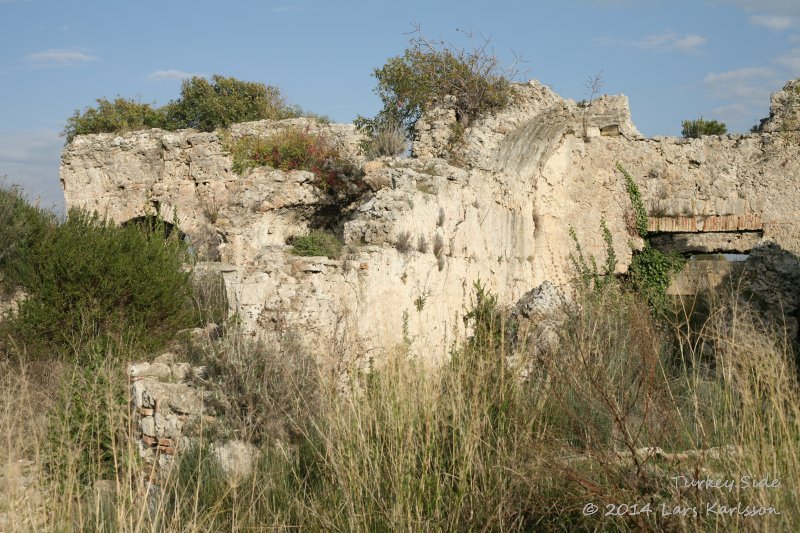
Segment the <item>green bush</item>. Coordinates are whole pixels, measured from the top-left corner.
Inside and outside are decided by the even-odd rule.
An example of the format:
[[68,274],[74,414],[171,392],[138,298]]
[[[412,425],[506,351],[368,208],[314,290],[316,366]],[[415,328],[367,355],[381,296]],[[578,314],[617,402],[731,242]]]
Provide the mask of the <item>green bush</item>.
[[479,116],[504,108],[512,98],[512,85],[501,70],[497,57],[489,51],[485,41],[471,50],[463,49],[448,43],[431,42],[419,33],[401,56],[391,58],[373,73],[378,83],[375,91],[381,99],[384,108],[373,118],[358,117],[355,124],[372,139],[376,139],[379,132],[393,125],[398,125],[410,133],[423,112],[436,102],[440,103],[446,97],[452,97],[457,119],[463,128]]
[[328,233],[319,231],[315,231],[308,235],[295,237],[292,242],[293,248],[292,252],[296,255],[303,256],[326,256],[332,259],[340,257],[342,250],[342,244],[335,235]]
[[18,187],[11,187],[2,182],[4,178],[0,178],[0,296],[12,293],[21,285],[21,278],[25,268],[23,258],[29,254],[36,243],[44,238],[56,225],[56,216],[51,212],[30,204]]
[[30,296],[22,302],[10,328],[17,344],[23,346],[31,359],[55,358],[70,359],[78,358],[86,346],[126,345],[130,351],[155,349],[177,330],[190,324],[187,302],[191,293],[190,274],[180,269],[185,256],[185,246],[175,237],[167,237],[163,230],[147,231],[135,226],[121,227],[92,215],[71,209],[66,220],[55,228],[46,238],[36,242],[21,260],[25,267],[21,274],[21,282]]
[[150,105],[123,98],[118,96],[115,100],[111,101],[104,98],[96,99],[97,107],[90,107],[81,112],[77,109],[69,119],[62,134],[69,142],[77,135],[99,133],[123,133],[131,131],[153,128],[165,128],[165,116],[161,110]]
[[686,120],[682,121],[682,136],[685,138],[699,138],[708,135],[722,135],[727,133],[727,126],[723,123],[713,120],[706,120],[701,117],[695,120]]
[[234,161],[233,168],[235,172],[241,173],[251,167],[268,166],[285,171],[302,170],[313,172],[316,177],[316,184],[326,191],[339,192],[349,183],[355,183],[358,187],[361,171],[357,166],[342,155],[335,143],[325,135],[312,133],[305,129],[295,127],[291,127],[267,137],[245,136],[230,143],[229,147]]
[[202,77],[194,77],[183,82],[180,98],[164,107],[166,122],[169,129],[194,128],[203,131],[210,131],[236,123],[266,119],[283,119],[299,116],[299,110],[287,104],[285,98],[277,87],[265,85],[261,83],[240,81],[234,78],[214,75],[210,81]]
[[160,107],[140,103],[119,97],[112,102],[105,99],[97,99],[97,107],[88,107],[84,111],[76,110],[68,120],[62,135],[70,142],[76,135],[100,133],[118,133],[151,128],[160,128],[170,130],[193,128],[205,131],[226,127],[234,123],[267,119],[277,120],[302,116],[309,116],[325,122],[325,117],[305,112],[297,106],[288,105],[279,88],[255,82],[247,82],[214,74],[210,80],[200,77],[194,77],[183,82],[180,98]]

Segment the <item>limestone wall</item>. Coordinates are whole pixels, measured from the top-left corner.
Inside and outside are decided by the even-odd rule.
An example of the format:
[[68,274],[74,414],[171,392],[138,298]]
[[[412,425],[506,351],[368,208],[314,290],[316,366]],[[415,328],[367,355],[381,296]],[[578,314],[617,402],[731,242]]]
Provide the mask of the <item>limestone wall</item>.
[[[314,185],[310,173],[256,169],[240,177],[231,172],[231,161],[217,133],[145,131],[122,135],[79,136],[64,151],[61,173],[67,205],[94,208],[122,223],[157,208],[168,219],[175,210],[181,226],[201,254],[221,262],[212,267],[222,271],[233,311],[254,334],[289,325],[303,331],[310,343],[345,346],[354,356],[370,357],[397,344],[409,343],[412,352],[435,358],[444,356],[454,340],[464,333],[463,315],[470,302],[473,282],[479,279],[509,305],[546,280],[564,290],[572,276],[569,257],[574,248],[568,232],[574,228],[585,251],[603,260],[605,248],[600,229],[601,218],[612,232],[620,272],[627,270],[633,250],[644,245],[631,226],[632,208],[618,162],[634,176],[649,210],[652,229],[668,233],[671,246],[748,249],[763,242],[774,242],[788,253],[800,252],[798,156],[800,141],[783,131],[695,139],[643,138],[632,124],[625,96],[603,97],[585,106],[563,99],[539,83],[519,85],[515,106],[469,127],[457,155],[463,165],[455,168],[438,157],[454,151],[447,143],[454,115],[445,106],[420,121],[412,157],[369,162],[364,180],[371,188],[358,200],[343,206]],[[342,260],[291,256],[288,240],[323,225],[336,230],[348,247]],[[358,137],[351,126],[303,123],[308,127],[320,128],[336,136],[357,157]],[[230,135],[265,134],[290,123],[269,121],[234,126]],[[401,252],[396,244],[408,237],[412,249]]]

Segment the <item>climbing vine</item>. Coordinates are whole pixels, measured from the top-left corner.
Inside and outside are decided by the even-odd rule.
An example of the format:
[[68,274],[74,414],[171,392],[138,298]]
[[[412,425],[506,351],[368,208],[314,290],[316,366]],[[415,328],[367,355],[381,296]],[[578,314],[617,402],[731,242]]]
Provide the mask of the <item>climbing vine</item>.
[[[640,251],[634,253],[629,271],[629,278],[635,290],[644,296],[652,308],[657,311],[661,311],[665,309],[667,302],[667,290],[670,284],[672,274],[681,270],[685,264],[685,259],[677,253],[665,253],[651,246],[649,242],[645,239],[645,247]],[[619,162],[616,167],[624,176],[627,190],[635,215],[636,230],[644,240],[648,234],[648,225],[647,214],[638,187],[630,174]]]
[[685,264],[685,259],[676,253],[666,254],[648,244],[641,251],[634,253],[629,271],[629,276],[635,290],[644,296],[655,311],[664,311],[668,302],[667,293],[671,280],[672,274],[681,270]]
[[631,201],[634,212],[636,229],[640,237],[645,238],[648,230],[648,226],[647,213],[644,206],[639,189],[633,178],[627,170],[623,167],[621,163],[617,163],[617,169],[623,174],[626,184],[626,189]]
[[599,292],[605,287],[613,283],[616,279],[614,275],[616,270],[617,260],[613,245],[613,237],[604,219],[601,219],[600,225],[606,247],[606,260],[602,273],[598,268],[596,258],[591,254],[587,259],[579,242],[574,227],[569,227],[569,233],[575,248],[575,254],[570,254],[569,258],[578,276],[578,281],[582,290],[588,292]]

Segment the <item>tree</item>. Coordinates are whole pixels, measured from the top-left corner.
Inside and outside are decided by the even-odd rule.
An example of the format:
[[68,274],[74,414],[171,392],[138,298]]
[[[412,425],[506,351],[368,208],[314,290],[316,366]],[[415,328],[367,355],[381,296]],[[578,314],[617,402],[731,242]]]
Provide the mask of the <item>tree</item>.
[[410,134],[421,115],[435,102],[450,96],[460,125],[464,127],[481,115],[503,108],[510,102],[512,90],[509,79],[514,75],[513,69],[503,69],[487,38],[471,49],[466,49],[441,41],[431,41],[421,34],[419,26],[415,26],[410,44],[401,56],[392,57],[372,74],[379,81],[375,91],[383,102],[383,109],[373,118],[358,117],[355,124],[373,138],[378,131],[397,124]]

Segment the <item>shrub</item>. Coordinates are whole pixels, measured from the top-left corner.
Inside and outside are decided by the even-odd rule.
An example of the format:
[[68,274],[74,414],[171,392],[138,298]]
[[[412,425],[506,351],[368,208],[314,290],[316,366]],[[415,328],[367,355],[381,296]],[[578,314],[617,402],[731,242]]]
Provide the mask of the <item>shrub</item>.
[[3,182],[4,178],[0,178],[0,296],[12,293],[20,286],[23,272],[25,268],[23,258],[31,253],[31,249],[53,229],[56,223],[56,218],[53,213],[30,204],[18,187],[10,187]]
[[401,56],[391,58],[373,73],[378,84],[375,90],[383,104],[383,109],[373,118],[358,117],[355,124],[372,139],[376,139],[381,131],[394,125],[398,125],[410,134],[421,115],[436,101],[441,102],[447,97],[452,97],[457,118],[463,127],[480,116],[503,108],[511,101],[512,88],[507,76],[512,73],[502,72],[497,56],[488,48],[488,41],[484,41],[470,50],[460,48],[450,43],[433,42],[425,38],[416,27],[416,36],[410,40],[410,45]]
[[73,358],[82,356],[83,347],[97,343],[101,346],[124,343],[132,350],[154,349],[177,330],[191,324],[186,306],[191,290],[189,274],[180,270],[186,249],[177,236],[167,237],[163,228],[147,231],[136,226],[119,227],[110,222],[77,210],[71,210],[66,220],[55,228],[46,238],[36,243],[22,259],[26,265],[20,279],[29,295],[21,304],[11,326],[15,336],[33,358]]
[[260,166],[268,166],[285,171],[302,170],[313,172],[316,177],[316,184],[325,190],[335,192],[342,190],[348,182],[354,182],[358,185],[361,172],[357,166],[343,157],[338,148],[332,140],[321,134],[315,134],[301,128],[291,127],[266,137],[244,136],[230,143],[229,147],[234,161],[233,168],[235,172],[242,173],[248,169]]
[[722,135],[727,132],[727,128],[725,124],[714,120],[706,120],[701,117],[695,120],[686,120],[682,121],[682,136],[685,138],[699,138],[708,135]]
[[97,99],[97,107],[87,107],[84,111],[76,110],[68,120],[62,134],[69,143],[76,135],[100,133],[122,133],[130,131],[153,128],[172,130],[191,128],[208,131],[229,126],[234,123],[267,119],[277,120],[301,116],[307,116],[322,121],[327,121],[326,117],[304,112],[300,107],[287,104],[285,98],[277,87],[255,82],[246,82],[230,77],[215,75],[210,80],[200,77],[194,77],[183,82],[180,98],[160,107],[149,104],[143,104],[119,97],[112,102],[104,99]]
[[117,97],[113,102],[104,98],[96,99],[97,107],[88,107],[83,112],[76,110],[72,116],[67,119],[67,123],[62,133],[69,143],[76,135],[100,133],[123,133],[131,131],[153,128],[164,128],[166,125],[163,111],[146,103],[139,103],[133,100]]
[[308,235],[294,237],[292,244],[293,248],[292,253],[301,256],[325,256],[334,259],[340,257],[342,250],[342,244],[336,236],[327,232],[315,231]]
[[299,116],[299,110],[286,104],[285,98],[277,87],[254,82],[247,82],[214,74],[211,80],[197,76],[182,82],[181,98],[168,104],[164,109],[165,119],[169,129],[194,128],[204,131],[210,131],[236,123],[266,119],[283,119]]

